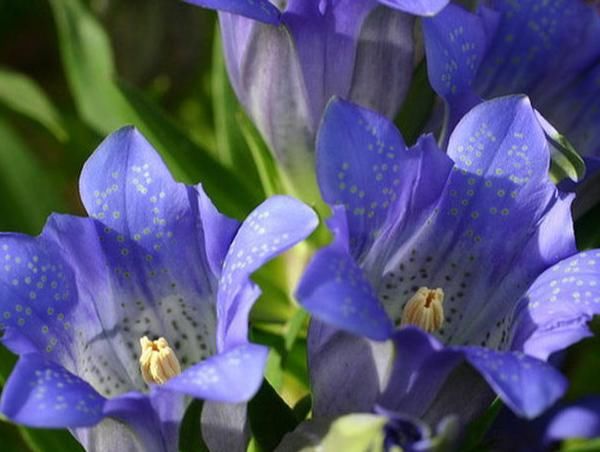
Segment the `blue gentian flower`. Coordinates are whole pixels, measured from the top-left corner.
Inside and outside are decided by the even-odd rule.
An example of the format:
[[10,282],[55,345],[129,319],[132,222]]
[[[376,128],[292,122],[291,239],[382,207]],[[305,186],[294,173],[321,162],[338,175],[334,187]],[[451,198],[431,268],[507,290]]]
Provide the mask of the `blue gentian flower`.
[[0,234],[0,245],[3,267],[0,278],[0,302],[2,342],[20,357],[2,392],[0,412],[15,422],[35,427],[70,428],[84,446],[90,449],[164,451],[177,450],[178,428],[185,408],[184,395],[218,402],[237,403],[250,399],[261,383],[267,348],[247,342],[248,312],[261,291],[248,277],[265,262],[306,237],[318,223],[311,209],[290,197],[276,196],[259,205],[242,224],[219,214],[200,186],[188,186],[175,182],[156,151],[134,128],[124,128],[109,136],[86,162],[80,180],[80,193],[89,218],[52,214],[39,237],[10,233]]
[[392,118],[398,112],[412,78],[414,49],[413,38],[414,16],[381,5],[386,5],[411,14],[432,14],[440,10],[449,0],[360,0],[301,0],[279,1],[187,0],[194,4],[220,10],[219,17],[227,68],[232,85],[239,99],[297,188],[305,188],[314,178],[314,139],[325,105],[333,95],[342,96]]
[[429,76],[433,88],[447,102],[449,109],[448,132],[468,110],[483,98],[491,98],[503,95],[524,93],[528,95],[536,109],[563,134],[568,138],[582,155],[596,158],[589,161],[592,169],[600,168],[600,18],[597,7],[587,0],[537,0],[516,2],[507,0],[485,0],[476,15],[472,14],[455,5],[449,5],[438,15],[423,21]]
[[439,422],[446,414],[461,413],[466,420],[494,399],[490,388],[518,415],[529,418],[539,415],[565,391],[567,380],[544,360],[551,354],[590,334],[587,323],[600,309],[600,251],[576,252],[570,209],[573,196],[561,193],[548,178],[549,152],[542,128],[527,97],[506,97],[480,104],[463,118],[449,139],[447,154],[440,150],[431,136],[424,136],[410,149],[392,124],[382,116],[337,99],[327,108],[317,140],[317,174],[323,196],[335,212],[329,224],[335,235],[333,243],[317,253],[309,265],[297,290],[297,297],[315,319],[309,335],[309,356],[315,417],[372,410],[376,402],[387,409]]
[[558,404],[538,418],[528,421],[515,417],[510,411],[502,410],[484,439],[485,443],[495,450],[509,450],[517,452],[540,452],[554,450],[558,450],[556,446],[563,440],[572,439],[585,439],[600,438],[600,398],[596,396],[589,396],[575,402],[567,404]]

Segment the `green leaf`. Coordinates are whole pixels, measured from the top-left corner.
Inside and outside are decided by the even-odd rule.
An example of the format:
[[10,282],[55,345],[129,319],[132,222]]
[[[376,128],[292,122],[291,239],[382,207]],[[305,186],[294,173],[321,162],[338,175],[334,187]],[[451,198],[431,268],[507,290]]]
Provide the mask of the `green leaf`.
[[600,382],[598,378],[600,371],[600,361],[597,356],[600,350],[600,316],[596,316],[588,325],[594,336],[585,339],[571,346],[567,350],[566,357],[562,366],[569,380],[570,384],[565,399],[574,402],[591,394],[596,394],[600,393]]
[[575,182],[581,181],[585,174],[586,170],[584,161],[579,155],[574,148],[564,136],[559,134],[552,138],[549,137],[549,142],[551,153],[551,161],[550,174],[553,180],[557,182],[568,178]]
[[107,134],[127,124],[134,124],[154,144],[178,179],[190,183],[201,182],[217,206],[227,214],[242,217],[262,199],[259,192],[237,178],[211,155],[186,136],[172,120],[156,105],[147,100],[143,94],[135,89],[115,82],[115,69],[109,41],[103,29],[96,19],[83,5],[80,0],[50,0],[58,29],[64,68],[78,109],[85,121],[100,134]]
[[204,150],[188,138],[170,118],[157,106],[146,99],[141,92],[131,87],[121,84],[121,91],[136,114],[136,124],[147,138],[154,143],[176,177],[188,183],[196,183],[200,180],[204,188],[218,207],[226,213],[239,217],[243,217],[255,206],[260,202],[261,198],[259,193],[251,188],[233,173],[216,160],[210,153]]
[[238,122],[249,149],[257,169],[262,188],[267,196],[270,196],[279,193],[288,193],[293,194],[293,191],[285,183],[283,177],[278,170],[276,163],[259,133],[247,116],[241,112],[237,116]]
[[424,59],[418,66],[413,75],[413,79],[407,95],[400,112],[396,117],[395,122],[407,144],[411,144],[415,143],[421,134],[426,123],[429,118],[434,105],[435,97],[435,93],[431,87],[428,80],[426,63]]
[[107,134],[132,121],[132,111],[113,82],[116,73],[112,51],[108,37],[96,19],[79,0],[50,0],[58,32],[62,61],[77,108],[84,121],[101,134]]
[[214,115],[215,135],[217,146],[217,156],[222,163],[229,167],[245,168],[244,176],[254,183],[259,184],[257,171],[247,144],[240,128],[238,116],[241,112],[241,107],[230,84],[224,60],[224,53],[218,23],[215,27],[211,73],[211,96]]
[[3,450],[9,451],[30,452],[30,448],[24,443],[18,427],[14,425],[4,421],[0,417],[0,437],[2,442],[2,446]]
[[547,121],[543,116],[536,111],[538,120],[544,131],[551,153],[551,162],[550,175],[555,183],[559,182],[564,179],[568,178],[575,182],[581,181],[585,174],[585,163],[567,139],[556,130],[554,126]]
[[[582,217],[577,219],[575,223],[575,235],[578,249],[583,250],[596,248],[600,246],[600,229],[598,226],[600,218],[600,204],[597,204],[586,212]],[[594,186],[590,186],[589,188],[594,189],[595,183]],[[584,184],[584,191],[587,185],[588,184]],[[586,197],[585,200],[590,199]],[[576,208],[577,210],[577,204],[575,204]]]
[[274,450],[285,434],[294,430],[298,423],[294,414],[290,407],[285,403],[269,383],[265,379],[260,389],[253,399],[249,402],[248,407],[249,417],[251,429],[255,440],[261,450],[270,451]]
[[32,452],[46,452],[50,451],[73,452],[82,452],[85,450],[67,430],[30,429],[28,428],[20,427],[21,436]]
[[2,193],[2,203],[0,207],[0,229],[22,231],[35,234],[39,232],[51,211],[62,210],[62,203],[59,195],[60,189],[54,186],[47,173],[40,165],[35,156],[15,132],[0,118],[0,189]]
[[286,350],[291,351],[296,341],[303,331],[307,330],[308,313],[300,308],[293,316],[287,324],[286,329],[284,334],[284,338]]
[[2,345],[0,345],[0,386],[4,385],[13,368],[18,358],[14,355]]
[[55,136],[59,141],[65,141],[67,137],[67,133],[64,128],[61,117],[49,99],[35,81],[23,74],[4,68],[0,68],[0,102],[9,108],[39,123]]
[[385,434],[383,428],[386,422],[385,418],[380,416],[368,414],[351,414],[340,418],[333,423],[330,428],[319,447],[314,449],[325,452],[334,452],[338,451],[353,452],[382,451]]
[[598,452],[600,449],[600,438],[588,440],[582,439],[575,439],[569,440],[564,442],[560,450],[563,452]]
[[473,452],[483,450],[485,449],[482,444],[483,439],[499,413],[502,407],[502,401],[497,397],[487,410],[479,417],[469,425],[465,434],[463,442],[461,445],[461,450],[468,452]]
[[312,399],[311,394],[307,394],[294,405],[293,410],[295,416],[298,422],[304,421],[308,416],[312,408]]
[[200,433],[201,417],[203,405],[203,401],[199,400],[193,400],[188,407],[186,411],[180,427],[179,450],[181,452],[208,452],[209,450],[207,446],[204,442]]

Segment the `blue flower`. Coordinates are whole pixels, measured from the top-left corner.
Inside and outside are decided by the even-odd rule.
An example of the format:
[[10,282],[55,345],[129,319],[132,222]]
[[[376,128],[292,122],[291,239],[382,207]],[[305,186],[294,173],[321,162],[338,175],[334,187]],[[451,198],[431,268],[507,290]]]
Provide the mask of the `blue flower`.
[[283,12],[266,0],[251,2],[240,0],[189,0],[189,3],[220,10],[219,17],[228,72],[236,94],[270,147],[298,189],[306,189],[306,180],[314,181],[314,139],[325,105],[333,95],[342,96],[392,118],[398,112],[412,78],[414,49],[413,40],[414,17],[380,5],[384,4],[412,14],[431,14],[441,9],[448,1],[377,0],[291,0],[286,2]]
[[175,182],[157,153],[134,128],[123,128],[106,139],[85,164],[80,180],[80,195],[90,218],[52,214],[39,237],[4,232],[0,237],[0,250],[3,267],[0,275],[0,309],[3,344],[21,357],[1,393],[0,411],[12,421],[35,427],[69,427],[86,447],[121,450],[136,448],[149,451],[177,450],[178,428],[185,408],[184,395],[212,401],[235,403],[248,400],[261,384],[267,349],[247,341],[248,312],[261,291],[248,276],[271,258],[303,239],[314,229],[318,221],[311,209],[290,197],[276,196],[264,202],[241,224],[218,213],[200,186],[188,186]]
[[517,452],[531,452],[557,450],[556,445],[563,440],[576,438],[587,439],[600,437],[600,398],[596,396],[590,396],[569,404],[558,404],[538,418],[530,421],[517,418],[511,413],[506,410],[501,411],[486,437],[485,441],[497,450],[509,450]]
[[573,196],[561,193],[548,179],[549,151],[536,115],[526,97],[506,97],[480,104],[464,117],[450,137],[447,154],[440,150],[431,136],[424,136],[409,150],[395,127],[380,115],[337,99],[327,108],[317,141],[318,178],[323,196],[335,212],[329,224],[335,235],[333,243],[317,253],[309,265],[297,290],[297,298],[315,317],[308,341],[315,417],[372,410],[375,404],[434,422],[453,412],[468,420],[493,399],[492,389],[516,414],[529,418],[539,415],[565,391],[566,379],[545,361],[549,355],[590,334],[586,323],[600,311],[600,251],[576,252],[570,209]]
[[600,14],[589,1],[581,0],[566,1],[562,0],[517,2],[505,0],[487,0],[475,15],[450,4],[439,15],[423,20],[429,76],[433,88],[447,102],[449,110],[448,132],[468,110],[483,98],[491,98],[502,95],[524,93],[530,97],[534,106],[562,133],[568,138],[582,155],[596,158],[591,161],[591,169],[599,168],[600,146],[600,33]]

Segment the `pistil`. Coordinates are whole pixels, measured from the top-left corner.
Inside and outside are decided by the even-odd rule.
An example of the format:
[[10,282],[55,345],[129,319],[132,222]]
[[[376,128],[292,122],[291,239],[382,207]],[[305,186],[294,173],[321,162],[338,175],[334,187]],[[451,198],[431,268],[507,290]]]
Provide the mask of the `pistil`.
[[145,336],[140,339],[142,352],[139,360],[140,364],[140,368],[144,381],[149,384],[162,384],[171,378],[181,373],[181,368],[177,358],[174,352],[170,347],[166,339],[162,337],[156,340],[151,341]]
[[401,326],[408,325],[412,325],[417,326],[430,333],[437,331],[442,327],[444,320],[443,302],[444,298],[444,291],[440,288],[434,289],[430,289],[426,287],[420,287],[417,291],[406,304],[403,310],[401,322]]

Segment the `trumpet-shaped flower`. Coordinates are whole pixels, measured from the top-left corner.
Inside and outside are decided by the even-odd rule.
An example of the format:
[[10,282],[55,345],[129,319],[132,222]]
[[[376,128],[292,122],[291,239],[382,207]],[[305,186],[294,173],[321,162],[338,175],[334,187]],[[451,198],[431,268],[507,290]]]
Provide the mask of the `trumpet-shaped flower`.
[[178,426],[185,407],[183,394],[212,401],[236,403],[248,400],[260,386],[267,351],[264,347],[247,342],[248,312],[261,291],[248,277],[265,262],[307,236],[316,225],[317,218],[309,208],[292,198],[279,196],[265,201],[241,224],[220,214],[199,186],[188,186],[175,182],[155,150],[134,128],[123,128],[106,139],[85,164],[80,180],[80,193],[89,218],[52,214],[39,237],[4,232],[0,237],[3,268],[0,277],[0,302],[2,342],[20,357],[3,390],[0,411],[15,422],[31,426],[71,428],[85,447],[120,450],[137,449],[151,451],[177,450]]
[[286,2],[214,0],[188,0],[193,4],[218,9],[227,68],[232,85],[241,102],[281,164],[299,188],[307,187],[305,180],[314,180],[314,139],[325,105],[333,95],[342,96],[392,118],[397,113],[407,91],[413,71],[413,40],[414,14],[432,14],[440,10],[448,1],[381,0],[291,0]]
[[567,1],[563,0],[515,2],[506,0],[485,0],[477,14],[472,14],[455,5],[449,5],[439,15],[423,20],[430,81],[436,92],[446,100],[449,110],[449,132],[468,110],[483,98],[490,98],[503,95],[525,93],[530,97],[534,106],[562,133],[568,138],[582,155],[593,158],[592,169],[597,168],[600,155],[600,50],[600,14],[591,2],[584,0]]
[[[335,212],[330,224],[335,236],[332,244],[318,252],[306,270],[296,295],[317,320],[309,336],[310,360],[316,416],[370,410],[376,402],[388,409],[437,420],[450,413],[464,413],[466,419],[491,400],[491,388],[518,416],[536,417],[565,391],[566,379],[545,361],[549,355],[590,334],[586,322],[600,311],[600,250],[576,253],[570,209],[573,196],[561,193],[548,179],[549,151],[536,115],[526,97],[508,97],[480,104],[464,117],[450,137],[447,154],[439,149],[431,136],[424,136],[410,150],[390,121],[373,112],[336,99],[328,107],[318,136],[317,159],[318,177],[323,196]],[[360,337],[386,342],[378,345]],[[395,360],[389,360],[393,342]]]

